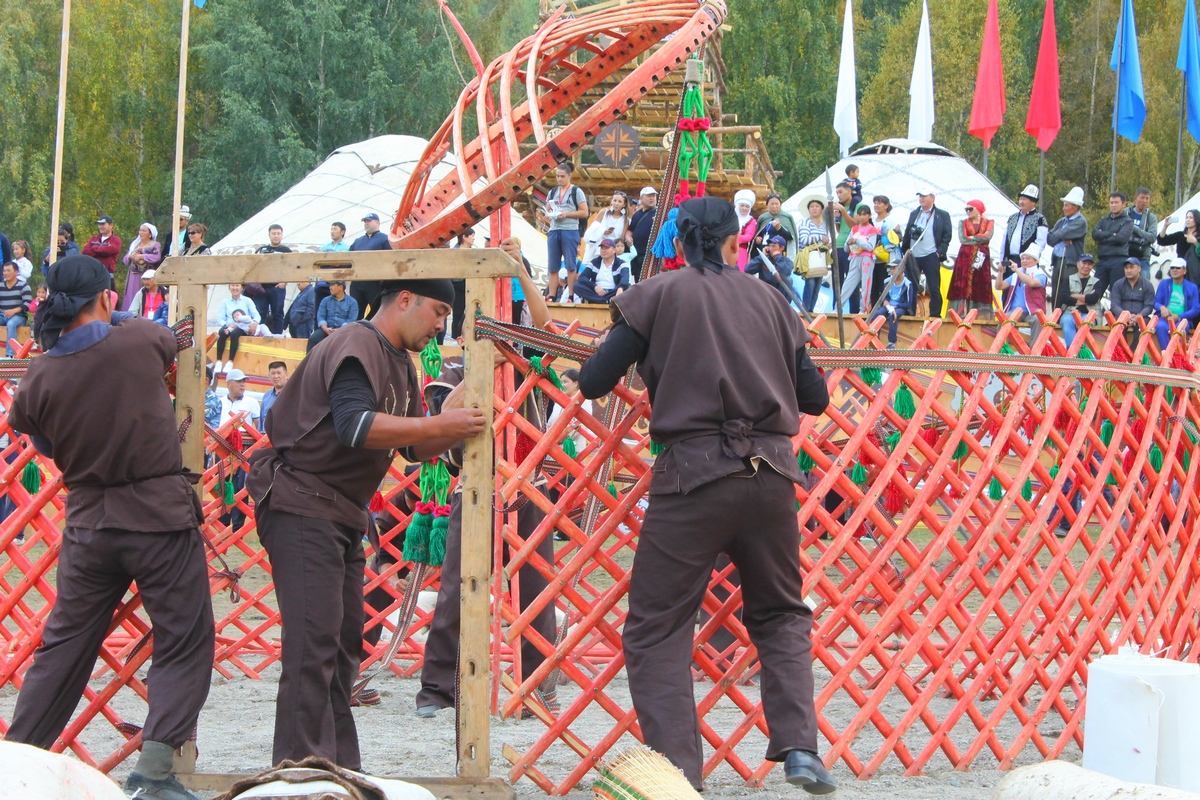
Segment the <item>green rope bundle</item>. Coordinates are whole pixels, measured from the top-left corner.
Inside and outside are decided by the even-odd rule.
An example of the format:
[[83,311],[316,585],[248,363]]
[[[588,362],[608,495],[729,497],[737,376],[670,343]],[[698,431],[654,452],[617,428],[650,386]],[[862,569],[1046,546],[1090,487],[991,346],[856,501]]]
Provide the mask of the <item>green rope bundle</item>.
[[564,439],[561,444],[561,448],[565,456],[572,459],[577,458],[578,454],[575,442],[572,436],[568,435]]
[[230,478],[223,483],[223,494],[222,501],[224,506],[228,508],[234,506],[236,502],[236,494],[234,482]]
[[961,439],[953,452],[952,457],[956,462],[961,462],[968,457],[970,451],[969,447],[965,439]]
[[916,410],[914,399],[911,391],[905,383],[901,382],[894,395],[894,406],[896,413],[906,420],[910,420],[915,416]]
[[860,375],[863,381],[869,386],[874,386],[880,383],[882,375],[881,368],[869,366],[863,367],[860,371]]
[[443,363],[442,355],[439,347],[435,339],[431,339],[420,353],[419,357],[422,367],[423,372],[427,380],[433,380],[440,374]]
[[894,451],[898,446],[902,435],[902,431],[897,431],[885,437],[885,441],[890,451]]
[[1027,477],[1021,489],[1021,497],[1028,502],[1032,500],[1033,496],[1033,486],[1031,478]]
[[1055,480],[1060,472],[1060,465],[1056,463],[1051,468],[1049,471],[1049,476],[1051,480]]
[[403,552],[405,559],[414,563],[425,563],[431,566],[440,566],[445,557],[445,546],[449,522],[449,512],[448,499],[451,480],[445,461],[438,460],[423,463],[420,470],[419,487],[422,501],[417,503],[406,530]]
[[1148,456],[1148,460],[1151,467],[1156,473],[1161,473],[1164,461],[1164,454],[1157,444],[1154,444],[1150,450]]
[[1104,419],[1101,425],[1100,432],[1100,437],[1104,445],[1107,447],[1111,444],[1112,439],[1115,432],[1115,427],[1112,421],[1108,419]]
[[1003,488],[997,477],[993,476],[989,485],[988,492],[989,498],[994,501],[999,501],[1003,496]]
[[22,474],[21,482],[23,486],[31,496],[37,494],[41,488],[41,472],[36,462],[31,460],[25,467]]
[[653,456],[658,456],[666,449],[666,445],[651,439],[650,448],[650,454]]
[[859,460],[854,466],[851,473],[851,480],[858,486],[862,486],[866,484],[868,476],[865,468]]

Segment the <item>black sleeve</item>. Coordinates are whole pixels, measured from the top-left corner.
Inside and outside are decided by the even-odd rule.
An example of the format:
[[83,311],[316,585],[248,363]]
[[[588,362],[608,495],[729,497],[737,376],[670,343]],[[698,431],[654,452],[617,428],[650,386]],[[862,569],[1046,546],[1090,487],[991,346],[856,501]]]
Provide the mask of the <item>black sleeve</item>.
[[796,394],[799,410],[804,414],[817,416],[824,412],[829,403],[829,397],[828,388],[824,376],[812,360],[807,351],[807,347],[802,347],[796,351]]
[[610,392],[627,372],[630,366],[645,358],[648,351],[648,342],[623,320],[616,323],[597,352],[581,366],[579,385],[583,396],[588,399],[596,399],[604,396]]
[[332,417],[339,442],[346,447],[363,447],[375,415],[375,394],[364,367],[358,359],[348,357],[339,367],[330,385],[330,404]]

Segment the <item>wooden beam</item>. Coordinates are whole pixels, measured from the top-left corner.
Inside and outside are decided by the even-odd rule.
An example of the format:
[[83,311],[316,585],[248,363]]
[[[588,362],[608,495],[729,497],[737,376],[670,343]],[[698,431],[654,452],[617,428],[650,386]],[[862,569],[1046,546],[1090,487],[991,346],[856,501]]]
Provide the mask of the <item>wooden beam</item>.
[[295,282],[319,277],[323,280],[451,279],[516,277],[519,265],[498,248],[371,251],[335,253],[285,253],[174,257],[166,258],[156,272],[156,282],[172,285],[215,285],[231,283],[266,283]]
[[[403,781],[424,787],[441,800],[515,800],[516,794],[512,786],[499,779],[474,780],[461,778],[436,778],[424,777],[382,776],[386,779]],[[225,792],[237,782],[253,776],[253,774],[221,773],[177,774],[181,783],[189,790],[207,792]]]
[[493,497],[495,486],[493,460],[494,432],[492,428],[494,381],[494,348],[490,341],[475,337],[475,316],[477,312],[491,313],[495,306],[495,280],[467,279],[466,325],[464,329],[465,406],[483,410],[487,423],[483,434],[466,442],[462,475],[461,616],[460,634],[459,777],[481,779],[488,777],[490,764],[490,637],[489,614],[491,559],[493,536]]
[[[191,415],[191,423],[181,442],[184,466],[199,475],[204,473],[205,393],[207,384],[205,351],[206,347],[207,291],[203,285],[185,284],[178,288],[180,314],[184,315],[193,314],[195,321],[195,333],[192,347],[178,354],[176,376],[176,416],[179,423]],[[202,493],[203,487],[197,483],[196,490]]]

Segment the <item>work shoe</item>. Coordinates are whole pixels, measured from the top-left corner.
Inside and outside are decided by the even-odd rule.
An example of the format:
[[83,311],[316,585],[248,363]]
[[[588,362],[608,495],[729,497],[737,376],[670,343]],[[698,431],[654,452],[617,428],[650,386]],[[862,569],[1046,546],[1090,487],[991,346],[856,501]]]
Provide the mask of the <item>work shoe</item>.
[[793,750],[786,753],[785,764],[785,778],[788,784],[799,786],[810,794],[828,794],[834,792],[837,787],[836,783],[821,761],[815,754],[800,750]]
[[136,800],[199,800],[197,796],[190,792],[171,774],[162,779],[152,779],[134,771],[127,779],[124,786],[124,791],[132,798]]
[[417,706],[416,714],[419,718],[430,719],[435,718],[440,707],[432,705]]

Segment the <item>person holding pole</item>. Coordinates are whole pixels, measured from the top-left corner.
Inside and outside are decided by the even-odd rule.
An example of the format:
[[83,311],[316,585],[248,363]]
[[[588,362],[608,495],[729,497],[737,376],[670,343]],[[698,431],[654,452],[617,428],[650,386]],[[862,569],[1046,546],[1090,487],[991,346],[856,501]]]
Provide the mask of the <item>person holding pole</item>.
[[1062,199],[1063,216],[1047,234],[1047,244],[1052,247],[1052,266],[1054,274],[1052,300],[1055,307],[1069,305],[1064,302],[1063,293],[1067,289],[1069,278],[1077,273],[1077,264],[1083,252],[1088,229],[1088,221],[1081,211],[1084,200],[1084,190],[1076,185]]

